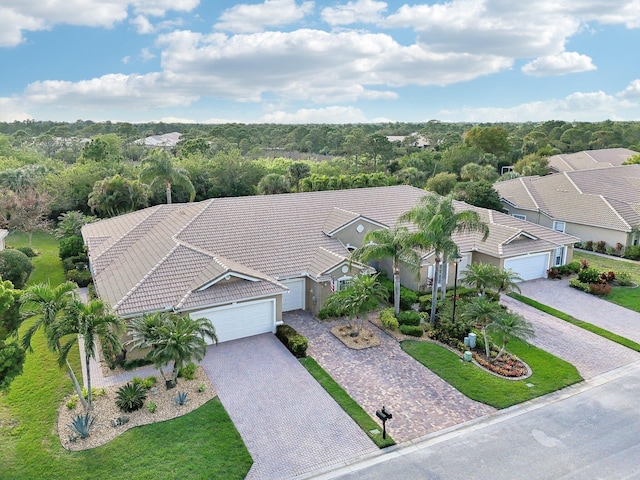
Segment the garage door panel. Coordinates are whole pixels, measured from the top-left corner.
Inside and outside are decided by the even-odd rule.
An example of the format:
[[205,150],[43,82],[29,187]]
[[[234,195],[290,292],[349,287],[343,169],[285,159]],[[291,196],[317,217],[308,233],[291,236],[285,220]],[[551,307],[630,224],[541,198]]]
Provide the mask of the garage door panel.
[[291,290],[287,293],[283,293],[282,298],[282,311],[285,312],[305,308],[305,278],[297,278],[295,279],[284,280],[280,282],[287,286]]
[[539,278],[545,278],[549,263],[549,253],[544,253],[517,257],[505,260],[504,267],[506,269],[510,269],[520,276],[524,280],[531,280]]
[[[237,304],[199,312],[191,313],[192,317],[209,319],[215,327],[219,343],[264,333],[275,332],[275,300],[270,299],[263,301]],[[212,343],[208,338],[207,343]]]

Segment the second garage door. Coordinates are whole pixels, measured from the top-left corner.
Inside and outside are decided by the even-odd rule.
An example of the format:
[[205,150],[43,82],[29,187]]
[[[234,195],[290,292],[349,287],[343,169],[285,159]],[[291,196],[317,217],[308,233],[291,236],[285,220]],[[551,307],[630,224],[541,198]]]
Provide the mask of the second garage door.
[[[268,299],[253,302],[249,302],[219,307],[213,309],[191,313],[191,318],[206,318],[210,320],[215,327],[217,336],[219,342],[223,342],[264,333],[275,333],[275,299]],[[211,343],[209,339],[206,340]]]
[[282,280],[281,283],[287,286],[291,290],[287,293],[283,293],[282,298],[282,311],[285,312],[305,308],[305,278],[294,278],[296,279]]
[[530,280],[540,278],[545,278],[549,263],[549,253],[545,253],[541,254],[538,254],[516,257],[505,260],[504,267],[506,269],[510,269],[513,271],[524,280]]

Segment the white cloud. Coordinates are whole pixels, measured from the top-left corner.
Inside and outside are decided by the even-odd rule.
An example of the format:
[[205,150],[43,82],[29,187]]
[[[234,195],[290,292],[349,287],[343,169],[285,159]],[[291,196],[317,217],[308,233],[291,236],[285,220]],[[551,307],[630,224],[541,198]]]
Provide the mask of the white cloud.
[[266,0],[262,4],[238,4],[223,12],[220,17],[220,21],[214,25],[215,29],[238,33],[246,33],[261,32],[267,27],[273,27],[291,24],[300,20],[313,11],[314,7],[314,1],[306,1],[299,5],[293,0]]
[[592,59],[588,56],[580,54],[576,52],[564,52],[558,55],[541,57],[534,60],[523,66],[521,70],[524,74],[539,77],[557,75],[562,75],[587,71],[596,70],[596,66],[592,64]]
[[123,64],[128,64],[130,62],[131,58],[130,56],[126,56],[121,59],[121,60]]
[[640,98],[640,79],[635,79],[626,87],[624,91],[621,92],[617,95],[621,98],[630,99]]
[[380,21],[382,13],[387,10],[387,3],[373,0],[357,0],[355,1],[350,1],[343,5],[338,5],[334,7],[327,7],[322,10],[321,16],[324,21],[333,26],[340,25],[347,25],[355,23],[376,23]]
[[163,16],[169,11],[191,11],[199,4],[199,0],[46,0],[3,0],[0,9],[0,47],[10,47],[18,45],[24,41],[24,32],[31,31],[47,30],[58,24],[64,24],[93,27],[110,28],[127,18],[129,9],[136,15],[144,15]]
[[507,108],[465,108],[457,110],[443,110],[439,112],[437,118],[444,121],[495,122],[510,121],[514,122],[531,121],[543,121],[552,119],[568,121],[601,121],[609,119],[614,120],[636,120],[639,105],[599,91],[597,92],[576,92],[562,99],[553,99],[527,103]]
[[151,51],[147,48],[142,48],[139,56],[142,60],[143,61],[148,61],[156,57],[156,55],[150,52]]
[[0,122],[22,121],[31,119],[34,117],[26,112],[22,100],[13,98],[4,97],[0,97]]
[[154,32],[154,28],[150,21],[143,15],[139,15],[129,21],[133,26],[138,34],[149,34]]
[[325,123],[333,123],[337,124],[352,123],[362,123],[367,122],[366,118],[362,111],[353,107],[333,106],[315,109],[300,109],[292,113],[281,111],[272,112],[261,117],[259,122],[273,123],[294,124]]

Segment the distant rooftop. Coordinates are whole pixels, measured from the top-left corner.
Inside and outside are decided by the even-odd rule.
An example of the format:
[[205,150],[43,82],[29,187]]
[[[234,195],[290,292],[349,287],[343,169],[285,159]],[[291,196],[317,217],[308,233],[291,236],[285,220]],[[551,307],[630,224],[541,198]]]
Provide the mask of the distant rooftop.
[[142,144],[145,146],[154,147],[160,147],[171,148],[176,146],[182,136],[182,134],[178,132],[171,132],[166,134],[150,136],[140,140],[137,140],[133,143]]
[[611,148],[609,149],[590,150],[567,154],[554,155],[548,158],[549,166],[550,170],[554,172],[564,172],[614,167],[619,166],[625,161],[639,152],[624,148]]

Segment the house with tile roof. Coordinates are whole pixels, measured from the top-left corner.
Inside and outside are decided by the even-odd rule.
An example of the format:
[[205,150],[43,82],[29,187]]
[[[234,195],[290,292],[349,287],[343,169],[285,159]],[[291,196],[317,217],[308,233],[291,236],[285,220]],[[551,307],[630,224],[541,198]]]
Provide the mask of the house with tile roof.
[[620,166],[627,160],[638,153],[632,150],[625,148],[611,148],[607,149],[592,150],[566,154],[560,154],[549,157],[548,160],[549,170],[554,173],[559,172],[608,168],[616,166]]
[[[366,233],[374,229],[393,228],[401,215],[413,207],[428,192],[409,186],[397,186],[290,194],[212,199],[196,203],[161,205],[83,226],[82,234],[87,246],[96,293],[114,307],[119,315],[129,318],[145,312],[171,310],[211,319],[221,342],[274,330],[285,311],[304,309],[317,313],[329,294],[342,288],[356,275],[375,271],[373,267],[351,261],[350,252],[361,246]],[[500,213],[456,202],[456,208],[476,210],[489,226],[489,236],[484,242],[479,234],[458,235],[454,238],[463,257],[459,272],[469,263],[482,261],[513,269],[526,279],[544,277],[549,267],[571,260],[574,237]],[[427,289],[433,282],[433,252],[424,252],[418,277],[402,269],[402,281],[407,287]],[[445,281],[453,283],[453,266],[449,267]],[[375,266],[385,269],[384,261]]]
[[614,167],[560,172],[546,176],[521,177],[494,184],[508,213],[518,218],[576,236],[582,241],[605,241],[607,245],[614,247],[619,243],[624,246],[637,245],[640,240],[640,235],[637,230],[640,226],[640,164]]

